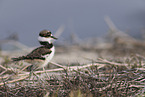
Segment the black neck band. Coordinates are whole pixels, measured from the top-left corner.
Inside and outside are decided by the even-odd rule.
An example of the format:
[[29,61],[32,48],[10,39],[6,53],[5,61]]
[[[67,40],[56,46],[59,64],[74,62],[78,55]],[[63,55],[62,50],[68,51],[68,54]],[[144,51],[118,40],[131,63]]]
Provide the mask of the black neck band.
[[38,42],[42,45],[48,46],[46,47],[51,48],[53,47],[53,44],[46,41],[40,41]]

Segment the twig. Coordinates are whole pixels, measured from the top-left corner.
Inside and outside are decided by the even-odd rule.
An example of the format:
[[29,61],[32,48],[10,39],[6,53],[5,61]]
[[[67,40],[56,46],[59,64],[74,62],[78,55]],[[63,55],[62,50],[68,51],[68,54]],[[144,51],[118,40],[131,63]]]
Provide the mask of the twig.
[[122,64],[114,62],[109,61],[105,59],[98,58],[100,61],[101,59],[101,62],[107,63],[120,66],[126,66],[127,68],[128,64]]
[[137,54],[136,55],[136,56],[141,58],[144,59],[145,59],[145,57],[141,55]]
[[131,85],[128,87],[133,87],[140,88],[144,88],[145,86],[143,85]]
[[0,64],[0,68],[4,69],[5,70],[9,70],[7,68],[1,65]]
[[15,73],[12,69],[4,67],[5,66],[0,65],[0,68],[4,69],[4,71],[0,73],[0,75],[4,74],[5,72],[10,71]]
[[65,28],[64,24],[63,26],[62,24],[55,33],[54,36],[58,38],[59,36],[60,38],[60,36],[63,32]]
[[3,76],[5,77],[0,77],[0,81],[2,79],[8,78],[10,76],[8,75]]
[[20,73],[30,66],[32,64],[30,64],[26,66],[17,73]]
[[25,76],[27,77],[24,77],[10,81],[2,83],[0,83],[0,86],[4,85],[5,83],[8,84],[12,83],[23,80],[29,77],[30,76]]
[[6,72],[8,71],[6,70],[4,70],[4,71],[0,73],[0,75],[2,75]]
[[64,68],[64,69],[68,67],[64,66],[63,66],[59,64],[54,62],[50,62],[50,63],[62,68]]
[[106,17],[104,18],[106,23],[107,23],[108,27],[109,25],[110,30],[114,31],[118,31],[118,29],[117,28],[108,16],[104,16]]

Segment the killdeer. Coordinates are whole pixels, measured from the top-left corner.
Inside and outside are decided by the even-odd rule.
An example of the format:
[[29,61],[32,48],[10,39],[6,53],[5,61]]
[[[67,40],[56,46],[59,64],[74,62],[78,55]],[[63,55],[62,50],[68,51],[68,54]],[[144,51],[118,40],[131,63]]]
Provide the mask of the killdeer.
[[13,61],[21,61],[23,60],[27,62],[32,64],[32,66],[34,66],[36,68],[42,68],[46,66],[50,61],[53,57],[55,52],[55,48],[52,43],[53,40],[56,39],[58,39],[54,37],[51,32],[47,30],[44,30],[40,32],[39,35],[38,40],[41,45],[41,46],[35,49],[31,52],[28,54],[24,56],[21,56],[17,58],[12,58]]

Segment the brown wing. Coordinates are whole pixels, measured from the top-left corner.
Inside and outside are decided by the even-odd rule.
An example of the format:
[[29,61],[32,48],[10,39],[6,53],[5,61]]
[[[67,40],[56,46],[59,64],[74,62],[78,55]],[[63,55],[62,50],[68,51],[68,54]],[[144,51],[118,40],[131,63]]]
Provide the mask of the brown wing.
[[50,54],[52,51],[48,48],[45,46],[41,46],[41,47],[34,49],[32,52],[25,56],[23,56],[16,58],[12,58],[13,61],[16,61],[28,59],[34,60],[32,59],[40,59],[45,60],[45,58],[43,56],[46,54]]

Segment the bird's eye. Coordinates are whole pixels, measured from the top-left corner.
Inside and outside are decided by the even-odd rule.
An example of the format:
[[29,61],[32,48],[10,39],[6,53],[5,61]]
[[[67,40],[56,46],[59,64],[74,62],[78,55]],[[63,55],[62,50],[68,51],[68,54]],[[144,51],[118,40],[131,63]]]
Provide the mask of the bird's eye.
[[48,31],[47,36],[51,36],[51,32],[49,32]]
[[43,36],[43,34],[41,33],[39,33],[39,36]]

